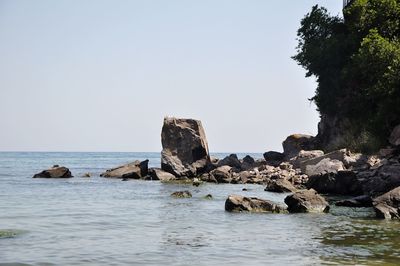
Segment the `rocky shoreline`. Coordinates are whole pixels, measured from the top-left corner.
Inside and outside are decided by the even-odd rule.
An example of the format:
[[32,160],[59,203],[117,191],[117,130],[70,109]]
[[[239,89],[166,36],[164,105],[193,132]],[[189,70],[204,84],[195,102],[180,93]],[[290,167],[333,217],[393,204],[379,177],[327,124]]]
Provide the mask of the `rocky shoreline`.
[[[373,155],[366,155],[343,149],[326,153],[322,150],[317,149],[315,137],[307,135],[295,134],[288,137],[283,143],[283,153],[272,151],[265,152],[262,159],[255,159],[248,155],[241,159],[235,154],[219,159],[210,156],[205,132],[200,121],[191,119],[182,119],[166,117],[162,128],[161,139],[163,149],[161,153],[161,168],[148,168],[148,160],[137,161],[110,169],[99,175],[106,178],[117,178],[126,181],[131,179],[158,180],[165,182],[185,182],[197,186],[204,182],[217,183],[246,184],[257,184],[265,186],[266,191],[278,193],[293,193],[285,198],[286,205],[257,198],[252,198],[235,195],[228,196],[225,206],[226,211],[243,211],[281,213],[292,212],[329,212],[329,204],[321,194],[328,195],[342,195],[349,198],[335,203],[339,206],[356,207],[373,207],[377,218],[392,219],[400,219],[400,126],[395,128],[389,140],[391,146],[383,149]],[[71,178],[72,175],[68,168],[56,165],[51,168],[32,176],[36,178]]]

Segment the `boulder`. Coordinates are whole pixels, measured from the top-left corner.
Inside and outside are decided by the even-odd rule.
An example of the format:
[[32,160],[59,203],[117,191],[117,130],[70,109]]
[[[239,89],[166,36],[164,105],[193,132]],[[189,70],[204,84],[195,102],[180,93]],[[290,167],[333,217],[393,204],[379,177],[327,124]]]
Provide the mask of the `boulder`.
[[210,164],[210,157],[205,132],[200,121],[191,119],[182,119],[165,117],[161,135],[162,142],[161,165],[161,169],[178,177],[194,177],[204,172],[205,168]]
[[247,170],[255,168],[257,166],[256,162],[253,157],[249,156],[251,155],[246,155],[242,160],[240,169],[243,170]]
[[285,157],[286,156],[282,153],[274,151],[268,151],[263,154],[263,156],[267,164],[273,166],[277,166],[284,161]]
[[367,162],[367,156],[357,153],[352,153],[346,149],[340,149],[342,150],[337,150],[323,155],[305,160],[300,161],[299,164],[300,169],[304,172],[305,172],[308,165],[315,165],[325,159],[336,160],[341,161],[346,168],[357,167],[364,166]]
[[281,193],[290,192],[294,192],[298,190],[292,185],[292,183],[285,179],[277,179],[275,180],[269,180],[271,181],[267,182],[267,186],[265,189],[265,191]]
[[240,171],[241,169],[242,164],[238,158],[236,154],[230,154],[230,155],[224,158],[217,163],[217,165],[218,167],[223,166],[229,166],[233,168],[235,168],[236,171]]
[[377,218],[388,219],[399,219],[400,217],[400,187],[398,187],[374,199],[373,200],[373,204],[376,215]]
[[301,164],[306,161],[312,159],[320,157],[324,155],[324,152],[321,150],[310,150],[308,151],[302,150],[297,154],[298,155],[290,160],[290,161],[295,168],[300,168]]
[[400,163],[389,164],[388,162],[385,164],[380,165],[377,169],[371,170],[366,171],[358,173],[357,175],[359,179],[364,179],[363,186],[364,193],[373,196],[378,196],[383,194],[395,188],[400,186]]
[[306,184],[306,188],[311,188],[315,190],[319,193],[327,194],[326,193],[342,195],[362,195],[363,191],[362,183],[358,179],[356,173],[352,171],[345,170],[343,171],[324,173],[320,175],[316,175],[310,176]]
[[69,178],[73,177],[69,169],[68,168],[56,165],[55,164],[52,168],[48,169],[34,175],[33,178]]
[[232,167],[225,165],[226,166],[221,166],[217,168],[209,173],[212,178],[213,179],[214,179],[219,183],[230,183],[232,180],[232,173],[231,171]]
[[205,173],[203,174],[199,177],[201,181],[206,182],[214,183],[218,183],[218,182],[215,178],[214,176],[209,173]]
[[314,150],[315,148],[315,137],[314,137],[310,135],[298,134],[295,134],[288,136],[284,142],[282,144],[284,152],[283,152],[286,158],[289,159],[295,157],[302,150]]
[[191,195],[190,191],[175,191],[177,192],[173,192],[171,195],[172,197],[177,198],[190,198],[192,197],[192,193]]
[[389,143],[394,146],[400,146],[400,125],[399,125],[395,127],[391,133],[390,137],[389,138]]
[[151,180],[169,181],[172,181],[178,179],[172,174],[167,172],[162,170],[163,169],[155,168],[150,168],[148,172],[148,174]]
[[336,173],[341,170],[344,170],[344,166],[342,162],[338,160],[332,160],[328,158],[325,158],[319,162],[315,165],[307,165],[305,172],[305,174],[311,177],[312,176],[324,174],[329,173]]
[[338,201],[334,204],[337,206],[350,207],[372,207],[372,199],[370,196],[366,195],[362,195],[360,196],[359,196],[348,199]]
[[310,189],[311,190],[301,190],[291,195],[287,196],[284,200],[288,207],[288,211],[291,213],[306,213],[310,212],[315,213],[329,212],[329,205],[327,201],[314,190]]
[[103,173],[99,175],[102,177],[112,178],[133,179],[138,179],[145,178],[148,174],[148,164],[149,160],[141,161],[136,160],[136,161],[107,170]]
[[237,195],[230,195],[227,199],[225,203],[225,210],[229,212],[265,212],[278,213],[282,213],[286,212],[286,208],[271,201],[266,200],[253,197],[245,197]]

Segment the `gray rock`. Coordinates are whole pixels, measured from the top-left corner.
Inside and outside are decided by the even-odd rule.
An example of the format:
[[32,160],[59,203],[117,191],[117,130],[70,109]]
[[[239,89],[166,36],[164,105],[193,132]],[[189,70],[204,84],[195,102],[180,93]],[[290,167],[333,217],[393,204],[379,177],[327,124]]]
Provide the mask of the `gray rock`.
[[376,213],[377,218],[388,219],[399,219],[400,217],[400,187],[398,187],[374,199],[373,202],[374,209]]
[[298,190],[293,186],[294,185],[285,179],[277,179],[275,180],[269,180],[271,181],[267,182],[267,186],[265,189],[265,191],[281,193],[290,192],[294,192]]
[[225,203],[225,210],[231,212],[262,212],[281,213],[285,213],[286,209],[285,207],[270,201],[253,197],[245,197],[237,195],[230,195],[227,199]]
[[359,179],[364,179],[363,186],[364,193],[372,196],[376,196],[381,195],[399,186],[400,186],[400,163],[390,164],[387,162],[386,164],[382,164],[376,169],[358,173],[357,175]]
[[267,164],[270,165],[275,166],[275,167],[282,163],[285,158],[285,155],[282,153],[274,151],[268,151],[263,154],[263,156]]
[[207,140],[204,130],[200,121],[191,119],[182,119],[165,117],[161,135],[163,149],[161,155],[161,169],[178,177],[186,176],[189,177],[194,177],[201,174],[210,163],[210,159]]
[[192,196],[192,194],[188,191],[175,191],[177,192],[173,192],[171,195],[172,197],[177,198],[191,198]]
[[288,136],[284,142],[282,144],[284,152],[283,152],[286,158],[289,159],[294,157],[298,155],[298,153],[302,150],[314,150],[315,148],[315,137],[314,137],[310,135],[298,134],[295,134]]
[[177,180],[177,179],[174,175],[163,170],[158,168],[150,168],[148,172],[148,174],[151,180],[169,181]]
[[241,169],[242,164],[238,158],[236,154],[230,154],[230,155],[226,157],[219,161],[217,165],[218,167],[225,166],[229,166],[233,168],[235,168],[236,171],[240,171]]
[[247,170],[255,168],[257,166],[256,162],[253,157],[249,156],[251,155],[246,155],[242,160],[240,169],[243,170]]
[[69,178],[73,177],[69,169],[65,167],[61,167],[57,165],[54,165],[52,168],[45,170],[39,173],[34,175],[33,178]]
[[287,196],[284,200],[288,207],[288,211],[291,213],[318,213],[329,212],[329,204],[322,196],[318,195],[316,191],[312,189],[308,190],[302,190],[294,193],[294,194]]
[[312,176],[324,174],[329,173],[336,173],[341,170],[344,170],[344,166],[342,162],[338,160],[334,160],[327,158],[325,158],[319,162],[315,165],[307,165],[306,167],[305,174],[311,177]]
[[297,156],[291,159],[290,162],[291,163],[292,163],[295,168],[299,168],[303,162],[308,161],[308,160],[320,157],[324,155],[324,152],[320,150],[308,150],[310,151],[301,150],[297,155]]
[[148,174],[148,164],[149,160],[141,161],[136,160],[136,161],[110,169],[100,175],[102,177],[112,178],[133,179],[138,179],[145,178]]
[[372,207],[372,199],[370,196],[366,195],[362,195],[360,196],[359,196],[348,199],[338,201],[334,204],[337,206],[350,207]]
[[311,176],[308,180],[306,184],[306,188],[311,188],[315,190],[319,193],[327,194],[326,193],[342,195],[359,195],[363,193],[363,187],[361,182],[359,181],[355,172],[346,170],[344,171],[339,171],[335,173],[334,172]]
[[393,145],[394,146],[400,146],[400,125],[399,125],[395,127],[391,133],[390,137],[389,138],[389,143]]
[[232,180],[232,170],[231,172],[232,167],[225,165],[226,166],[221,166],[214,170],[209,173],[212,178],[213,179],[214,179],[219,183],[230,183]]

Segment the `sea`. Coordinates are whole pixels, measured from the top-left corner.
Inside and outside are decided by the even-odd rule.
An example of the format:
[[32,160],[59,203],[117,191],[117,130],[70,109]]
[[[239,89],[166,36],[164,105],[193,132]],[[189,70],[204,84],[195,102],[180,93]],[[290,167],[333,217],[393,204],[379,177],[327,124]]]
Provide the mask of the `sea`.
[[[229,213],[224,210],[225,201],[230,194],[258,197],[282,203],[288,194],[265,192],[262,185],[234,184],[203,184],[197,187],[191,185],[162,183],[158,181],[133,180],[124,182],[120,180],[99,177],[105,170],[131,161],[149,159],[149,167],[160,167],[160,153],[28,152],[0,152],[0,265],[190,265],[340,265],[400,265],[400,222],[375,220],[372,208],[349,208],[332,206],[329,214],[305,214]],[[56,164],[68,167],[75,177],[68,179],[32,179],[33,175]],[[171,193],[187,189],[193,194],[192,198],[179,199],[171,197]],[[250,154],[256,158],[261,158],[262,154]],[[212,154],[220,158],[228,154]],[[91,178],[83,177],[85,173],[91,173]],[[210,193],[213,199],[205,198]],[[246,154],[238,154],[240,158]]]

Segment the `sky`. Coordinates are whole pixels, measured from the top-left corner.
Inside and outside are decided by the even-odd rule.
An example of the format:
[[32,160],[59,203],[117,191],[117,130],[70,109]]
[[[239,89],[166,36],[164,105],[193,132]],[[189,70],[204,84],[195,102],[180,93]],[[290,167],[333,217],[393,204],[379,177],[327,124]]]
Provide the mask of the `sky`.
[[295,133],[316,134],[319,117],[315,105],[307,100],[313,96],[316,86],[314,78],[305,78],[305,71],[291,58],[296,52],[296,33],[302,17],[316,4],[324,6],[334,15],[341,15],[342,0],[315,1],[309,0],[168,0],[106,0],[35,0],[0,0],[0,151],[142,151],[157,152],[161,150],[160,135],[164,116],[201,119],[211,152],[264,152],[270,150],[282,151],[281,143],[289,135]]

